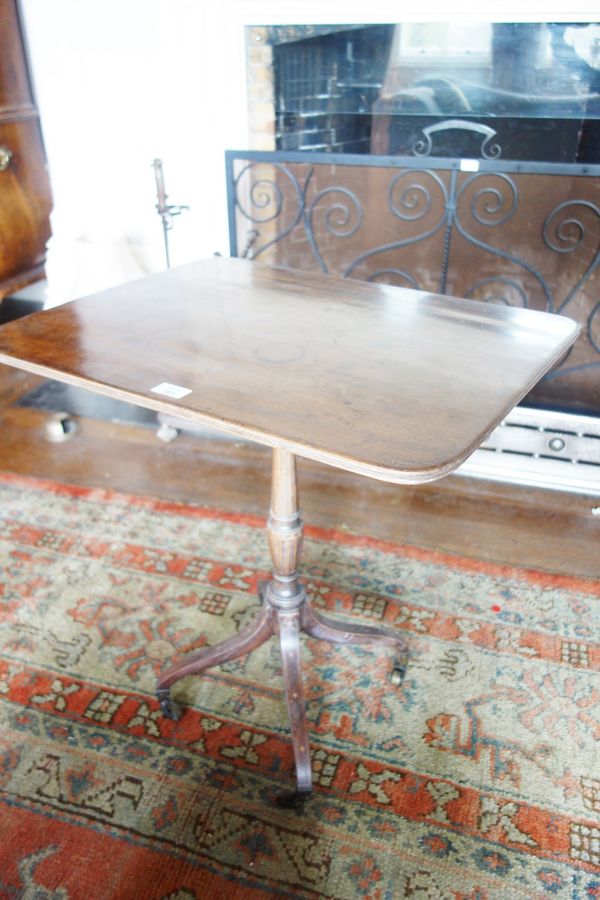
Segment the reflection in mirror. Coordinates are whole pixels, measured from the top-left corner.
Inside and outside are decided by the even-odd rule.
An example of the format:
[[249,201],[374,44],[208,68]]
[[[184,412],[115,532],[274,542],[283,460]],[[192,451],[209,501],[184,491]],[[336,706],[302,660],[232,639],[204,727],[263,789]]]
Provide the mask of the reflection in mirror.
[[[593,148],[600,138],[600,25],[596,23],[478,23],[442,22],[387,25],[271,27],[265,30],[272,49],[277,148],[352,153],[411,154],[424,129],[451,119],[493,127],[503,159],[575,162],[594,161]],[[473,129],[439,129],[430,151],[434,156],[486,156]]]
[[474,23],[436,23],[396,26],[380,99],[400,98],[401,94],[422,87],[428,88],[423,101],[433,111],[445,114],[468,113],[490,116],[507,114],[563,118],[584,114],[598,118],[600,114],[600,56],[600,28],[596,25]]

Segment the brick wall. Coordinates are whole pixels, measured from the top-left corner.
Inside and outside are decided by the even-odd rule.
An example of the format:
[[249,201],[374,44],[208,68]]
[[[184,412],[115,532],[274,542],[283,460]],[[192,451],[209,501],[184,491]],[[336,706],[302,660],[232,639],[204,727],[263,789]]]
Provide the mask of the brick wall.
[[247,85],[248,105],[249,150],[272,150],[276,149],[275,138],[275,102],[273,64],[273,49],[268,40],[268,29],[264,27],[246,28]]
[[247,33],[248,93],[251,148],[356,153],[370,153],[372,107],[380,89],[386,66],[394,26],[340,26],[325,34],[300,26],[290,29],[250,27]]

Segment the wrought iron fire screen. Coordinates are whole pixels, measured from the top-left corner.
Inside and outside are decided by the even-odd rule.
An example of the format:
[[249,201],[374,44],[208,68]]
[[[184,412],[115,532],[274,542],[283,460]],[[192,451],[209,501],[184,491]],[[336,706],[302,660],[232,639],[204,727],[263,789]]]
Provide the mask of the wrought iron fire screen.
[[231,253],[275,264],[479,299],[485,301],[546,310],[576,318],[583,328],[578,343],[528,398],[533,404],[600,415],[600,208],[598,204],[600,165],[504,162],[486,130],[479,160],[428,158],[432,137],[426,134],[414,157],[355,156],[323,153],[227,151],[226,160]]

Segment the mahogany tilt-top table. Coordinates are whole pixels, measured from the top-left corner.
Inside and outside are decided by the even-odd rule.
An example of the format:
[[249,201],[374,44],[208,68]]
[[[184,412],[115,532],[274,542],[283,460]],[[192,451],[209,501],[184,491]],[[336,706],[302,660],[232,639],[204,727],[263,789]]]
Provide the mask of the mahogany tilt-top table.
[[338,643],[385,644],[395,649],[392,681],[401,682],[407,662],[407,646],[395,628],[352,624],[328,618],[312,608],[298,573],[303,530],[297,499],[295,456],[299,455],[370,477],[400,484],[417,484],[440,478],[458,467],[546,372],[566,353],[579,331],[573,320],[540,312],[502,307],[388,286],[275,268],[235,259],[215,258],[159,273],[11,323],[0,328],[0,362],[256,441],[273,448],[273,482],[267,530],[274,576],[261,592],[262,605],[255,621],[224,642],[193,652],[158,676],[157,694],[165,716],[176,717],[169,690],[177,680],[245,654],[278,633],[296,769],[297,791],[283,802],[299,804],[311,790],[311,768],[300,659],[299,632]]

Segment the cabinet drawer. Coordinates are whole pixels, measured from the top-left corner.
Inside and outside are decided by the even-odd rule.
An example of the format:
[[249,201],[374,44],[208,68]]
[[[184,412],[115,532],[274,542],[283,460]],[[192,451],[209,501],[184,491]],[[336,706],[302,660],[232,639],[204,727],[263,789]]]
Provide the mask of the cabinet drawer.
[[[14,122],[0,122],[0,298],[3,294],[2,282],[8,283],[33,270],[40,270],[44,263],[47,241],[50,236],[49,215],[51,208],[50,188],[38,121],[33,118]],[[23,283],[29,280],[24,276]]]

